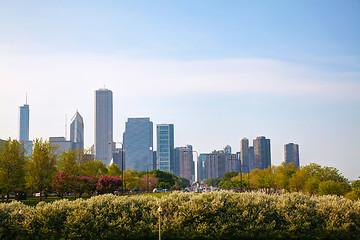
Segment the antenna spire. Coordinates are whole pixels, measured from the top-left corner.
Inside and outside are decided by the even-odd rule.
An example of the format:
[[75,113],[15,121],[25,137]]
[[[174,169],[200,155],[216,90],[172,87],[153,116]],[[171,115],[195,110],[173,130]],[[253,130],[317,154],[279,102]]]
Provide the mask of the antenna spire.
[[67,114],[65,114],[65,139],[67,139]]
[[26,93],[26,106],[27,104],[27,91]]

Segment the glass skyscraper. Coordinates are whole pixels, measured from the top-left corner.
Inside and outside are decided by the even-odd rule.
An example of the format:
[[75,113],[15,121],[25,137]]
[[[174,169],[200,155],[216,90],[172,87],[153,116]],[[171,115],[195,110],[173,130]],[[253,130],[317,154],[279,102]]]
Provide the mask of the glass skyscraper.
[[113,156],[113,98],[112,91],[107,89],[100,89],[95,91],[95,134],[94,153],[96,157],[96,160],[102,161],[107,166],[109,166]]
[[254,152],[254,168],[257,169],[265,169],[269,166],[271,166],[271,160],[270,143],[270,139],[266,139],[265,137],[261,136],[262,137],[257,137],[257,138],[253,140]]
[[29,105],[25,104],[23,105],[25,106],[20,106],[19,109],[19,140],[22,141],[26,142],[29,141]]
[[73,117],[71,121],[70,128],[70,141],[74,143],[74,148],[76,149],[80,149],[80,150],[84,149],[84,125],[82,116],[80,115],[78,111],[77,111]]
[[172,124],[158,124],[157,127],[157,169],[175,174],[178,172],[175,165],[174,158],[174,125]]
[[124,156],[125,164],[126,168],[134,169],[138,171],[145,171],[153,169],[153,124],[150,120],[150,118],[128,118],[125,127],[125,131],[123,137],[124,150],[125,158]]

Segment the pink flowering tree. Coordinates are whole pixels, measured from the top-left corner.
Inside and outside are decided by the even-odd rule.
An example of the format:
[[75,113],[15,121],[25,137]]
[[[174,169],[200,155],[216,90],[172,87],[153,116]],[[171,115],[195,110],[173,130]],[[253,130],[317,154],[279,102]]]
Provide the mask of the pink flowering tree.
[[99,194],[109,193],[113,193],[114,191],[122,186],[122,178],[114,176],[111,176],[101,175],[97,183],[96,189]]

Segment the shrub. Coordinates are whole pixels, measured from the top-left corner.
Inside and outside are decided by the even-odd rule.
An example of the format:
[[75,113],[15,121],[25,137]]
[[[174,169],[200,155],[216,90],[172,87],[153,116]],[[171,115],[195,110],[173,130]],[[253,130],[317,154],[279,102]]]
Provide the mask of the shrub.
[[223,191],[219,192],[208,192],[200,194],[175,192],[160,199],[149,196],[118,196],[107,194],[94,197],[87,200],[79,199],[75,201],[60,200],[52,203],[40,203],[35,207],[26,206],[20,202],[0,203],[0,239],[157,239],[158,235],[159,205],[161,205],[162,235],[164,239],[360,239],[360,201],[353,201],[337,196],[329,196],[311,197],[297,193],[278,195],[271,195],[259,193],[237,193]]

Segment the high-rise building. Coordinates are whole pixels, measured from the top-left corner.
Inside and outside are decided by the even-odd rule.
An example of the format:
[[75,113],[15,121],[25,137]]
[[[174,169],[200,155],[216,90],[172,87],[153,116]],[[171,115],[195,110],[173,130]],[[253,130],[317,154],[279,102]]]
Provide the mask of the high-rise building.
[[84,125],[82,116],[80,115],[78,111],[77,111],[73,117],[71,121],[70,128],[70,141],[74,143],[74,148],[77,149],[83,150],[84,148]]
[[157,124],[157,168],[162,171],[169,172],[175,174],[174,149],[174,125],[172,124]]
[[25,104],[24,105],[19,107],[19,140],[24,142],[29,141],[29,105]]
[[206,154],[205,167],[205,177],[206,179],[210,178],[214,178],[217,177],[222,178],[225,172],[238,171],[240,166],[239,167],[240,162],[237,156],[237,154],[225,153],[225,151],[221,150],[219,151],[214,151],[210,154]]
[[230,154],[231,154],[231,146],[230,145],[226,145],[224,148],[224,152]]
[[49,140],[50,144],[56,146],[57,146],[57,148],[55,152],[59,155],[63,152],[66,152],[70,150],[71,148],[73,151],[74,147],[74,143],[65,139],[65,137],[50,137]]
[[180,174],[176,176],[178,176],[183,177],[192,181],[195,181],[195,168],[193,158],[193,149],[191,145],[187,145],[184,147],[179,147],[175,148],[175,165],[179,165],[179,170],[175,169],[175,176],[178,172]]
[[284,145],[284,150],[285,162],[288,164],[292,162],[298,167],[300,166],[299,157],[299,149],[298,144],[290,143]]
[[113,157],[112,155],[113,153],[113,95],[111,90],[105,89],[100,89],[95,91],[95,135],[94,152],[96,159],[103,162],[108,167]]
[[145,171],[153,169],[153,124],[150,120],[150,118],[128,118],[128,121],[126,123],[123,142],[124,144],[125,156],[125,160],[126,168],[134,169],[138,171]]
[[201,153],[199,156],[198,171],[199,177],[198,175],[199,181],[203,181],[201,180],[205,179],[205,169],[206,155],[208,154]]
[[262,137],[257,137],[257,138],[253,140],[254,152],[254,168],[257,169],[264,169],[271,165],[270,139],[266,139],[265,137],[261,136]]
[[249,154],[249,163],[250,173],[254,168],[254,148],[253,146],[249,146],[249,150],[248,148]]
[[29,140],[29,106],[27,103],[22,106],[19,107],[19,141],[25,142],[24,143],[24,145],[28,156],[30,156],[32,153],[32,141]]
[[248,173],[250,172],[249,157],[249,143],[248,139],[244,137],[244,138],[241,139],[240,146],[241,151],[240,155],[241,163],[241,172],[244,173]]

